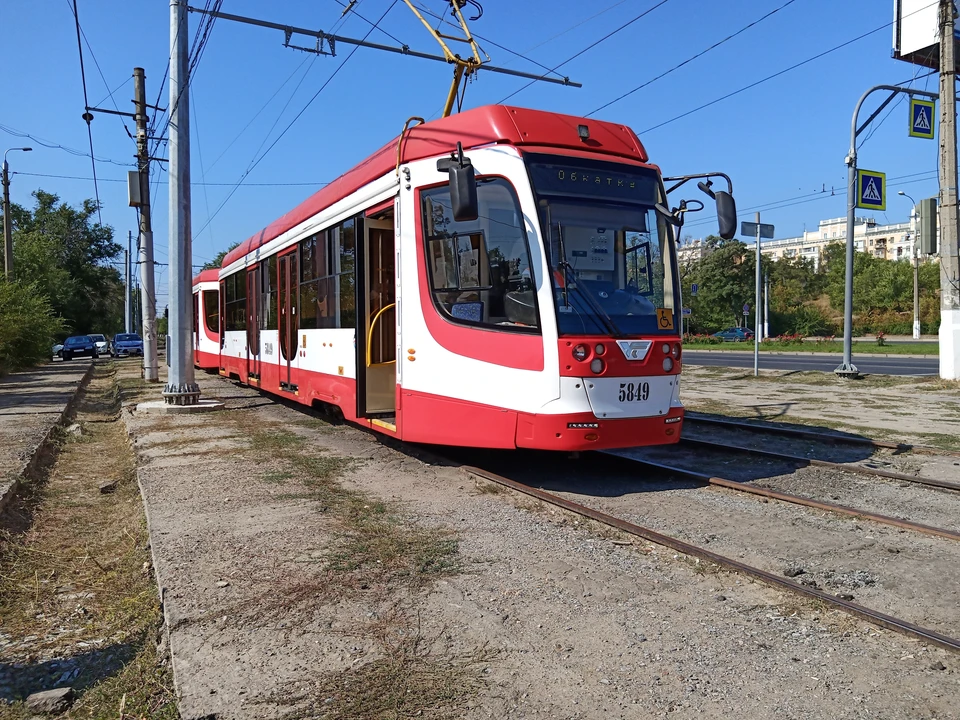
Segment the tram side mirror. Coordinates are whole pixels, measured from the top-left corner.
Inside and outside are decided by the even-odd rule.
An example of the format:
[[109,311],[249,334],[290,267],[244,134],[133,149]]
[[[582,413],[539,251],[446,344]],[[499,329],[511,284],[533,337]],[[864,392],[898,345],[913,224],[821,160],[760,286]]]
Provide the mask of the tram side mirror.
[[479,215],[477,184],[474,168],[469,158],[464,156],[462,144],[458,142],[456,151],[451,158],[444,158],[437,161],[437,170],[443,172],[449,172],[449,186],[453,216],[455,221],[460,222],[477,220]]
[[714,191],[716,204],[720,237],[726,240],[732,239],[736,236],[737,230],[737,212],[734,198],[730,193],[723,191]]
[[464,167],[451,166],[449,182],[452,210],[455,222],[478,220],[479,209],[478,204],[477,184],[474,167],[469,164]]

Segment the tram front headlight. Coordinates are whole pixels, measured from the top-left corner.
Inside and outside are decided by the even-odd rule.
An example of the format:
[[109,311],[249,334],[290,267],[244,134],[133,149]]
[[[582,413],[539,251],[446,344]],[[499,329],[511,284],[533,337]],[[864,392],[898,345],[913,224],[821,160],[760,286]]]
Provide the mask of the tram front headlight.
[[670,345],[669,343],[663,343],[662,347],[662,351],[664,355],[669,355],[671,350]]
[[599,356],[602,356],[605,352],[605,346],[602,344],[597,344],[594,349],[595,354]]
[[682,351],[682,347],[680,343],[674,343],[672,347],[671,354],[674,359],[679,360]]
[[600,374],[604,371],[605,367],[603,360],[596,358],[591,361],[590,367],[591,371],[595,374]]
[[588,347],[583,344],[579,344],[575,346],[572,352],[574,358],[579,361],[584,361],[588,357],[589,351]]
[[663,360],[662,367],[665,372],[669,372],[673,369],[674,365],[673,361],[669,356]]

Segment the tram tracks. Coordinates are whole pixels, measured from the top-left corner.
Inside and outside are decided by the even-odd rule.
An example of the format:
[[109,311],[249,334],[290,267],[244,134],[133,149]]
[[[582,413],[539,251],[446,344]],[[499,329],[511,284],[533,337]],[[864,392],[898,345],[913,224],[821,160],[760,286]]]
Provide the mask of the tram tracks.
[[685,424],[694,423],[736,430],[744,430],[755,433],[768,433],[798,439],[804,439],[824,443],[843,444],[867,447],[879,450],[891,450],[897,453],[912,453],[953,457],[960,457],[960,452],[929,446],[905,443],[898,443],[857,436],[787,427],[766,422],[739,421],[735,419],[714,417],[688,410],[685,414]]
[[625,458],[632,462],[660,471],[687,478],[704,484],[759,496],[852,517],[860,518],[881,524],[953,540],[960,540],[960,532],[902,519],[836,503],[818,500],[753,485],[740,481],[715,476],[690,470],[680,466],[624,455],[614,452],[616,456]]
[[753,578],[777,589],[784,590],[807,599],[816,601],[882,627],[954,652],[960,652],[960,640],[888,613],[873,609],[810,585],[803,584],[704,547],[658,531],[560,495],[505,476],[486,468],[458,463],[467,472],[543,502],[683,554]]
[[891,471],[852,463],[842,463],[786,453],[706,440],[699,438],[681,437],[681,445],[696,446],[721,451],[744,453],[780,460],[852,473],[935,487],[947,490],[960,491],[960,483]]

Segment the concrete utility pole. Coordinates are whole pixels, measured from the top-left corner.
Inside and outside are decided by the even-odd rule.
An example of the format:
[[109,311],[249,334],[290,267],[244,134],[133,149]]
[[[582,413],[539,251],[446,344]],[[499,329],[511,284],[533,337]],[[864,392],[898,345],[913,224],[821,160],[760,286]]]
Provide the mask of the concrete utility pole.
[[147,118],[144,69],[134,68],[135,111],[140,208],[139,247],[139,264],[142,283],[141,290],[142,332],[144,349],[143,364],[143,378],[149,382],[158,382],[159,378],[157,344],[153,241],[150,204],[149,155],[147,131]]
[[958,255],[958,240],[960,236],[958,225],[958,193],[955,48],[954,31],[955,21],[953,0],[939,0],[940,57],[940,101],[941,111],[939,132],[940,152],[939,174],[940,192],[941,323],[939,333],[940,365],[940,377],[944,379],[960,379],[960,259]]
[[132,231],[128,231],[128,246],[125,252],[124,259],[125,280],[124,285],[125,292],[124,315],[124,333],[131,333],[131,325],[130,302],[131,298],[130,269],[130,263],[132,236]]
[[9,189],[9,170],[6,155],[11,151],[17,150],[27,152],[33,151],[29,146],[19,148],[11,148],[5,151],[2,168],[3,204],[4,262],[5,279],[9,282],[13,282],[13,261],[12,228],[12,220],[10,212]]
[[192,352],[192,260],[189,123],[188,14],[185,0],[171,0],[169,100],[170,113],[169,138],[169,310],[167,352],[168,374],[167,383],[163,391],[164,400],[170,405],[195,405],[199,402],[200,390],[195,380]]

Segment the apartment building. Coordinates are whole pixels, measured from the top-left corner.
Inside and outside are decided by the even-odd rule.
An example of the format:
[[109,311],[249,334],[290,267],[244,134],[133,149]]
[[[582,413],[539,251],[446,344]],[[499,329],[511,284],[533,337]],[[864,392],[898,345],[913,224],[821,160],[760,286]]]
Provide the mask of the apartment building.
[[[870,217],[856,217],[854,224],[854,243],[857,251],[866,252],[875,257],[890,260],[912,260],[913,246],[916,235],[916,219],[911,217],[911,222],[882,225],[878,225],[875,219]],[[825,250],[831,243],[846,243],[846,217],[821,220],[816,231],[806,231],[798,237],[762,240],[761,251],[764,256],[775,259],[800,257],[811,261],[817,270]],[[703,240],[691,240],[678,247],[678,257],[681,266],[694,263],[709,253],[710,249]],[[929,259],[921,255],[921,262]],[[753,243],[748,241],[747,245],[752,248]]]

